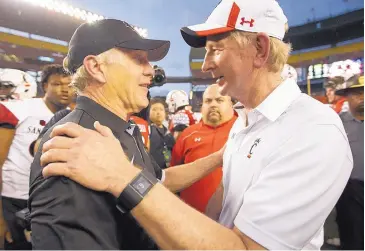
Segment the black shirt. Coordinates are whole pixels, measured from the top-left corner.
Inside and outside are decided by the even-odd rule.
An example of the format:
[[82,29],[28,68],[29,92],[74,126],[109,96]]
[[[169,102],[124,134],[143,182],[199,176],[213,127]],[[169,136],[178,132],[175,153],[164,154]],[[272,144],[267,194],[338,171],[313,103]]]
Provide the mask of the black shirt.
[[160,128],[155,125],[151,125],[150,130],[150,153],[153,157],[159,166],[163,169],[167,168],[166,162],[163,151],[164,151],[165,146],[170,153],[170,155],[175,142],[173,135],[169,132],[167,128],[163,126],[164,127]]
[[[64,177],[53,177],[45,179],[41,174],[42,168],[39,160],[41,154],[38,150],[31,167],[30,182],[30,194],[28,203],[31,213],[32,243],[34,249],[156,249],[157,247],[130,214],[122,214],[116,207],[115,198],[108,193],[92,191]],[[114,114],[93,101],[85,97],[78,97],[76,109],[53,126],[69,122],[73,122],[90,129],[94,129],[93,124],[97,120],[102,124],[109,127],[120,142],[122,147],[129,159],[133,159],[133,163],[148,170],[161,180],[162,171],[145,150],[138,127],[134,127]],[[49,138],[51,130],[47,130],[41,141],[39,149]]]

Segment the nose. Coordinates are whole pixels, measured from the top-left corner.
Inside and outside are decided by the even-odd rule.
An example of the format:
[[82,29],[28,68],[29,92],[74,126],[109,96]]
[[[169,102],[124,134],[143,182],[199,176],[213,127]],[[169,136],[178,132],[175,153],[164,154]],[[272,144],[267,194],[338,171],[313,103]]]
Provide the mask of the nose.
[[216,100],[213,100],[210,104],[210,108],[214,108],[217,107],[218,103]]
[[214,62],[211,56],[207,56],[209,55],[206,53],[204,58],[204,62],[203,62],[201,70],[203,71],[201,72],[208,72],[213,70],[214,68]]
[[154,75],[154,70],[151,64],[149,63],[145,65],[144,73],[143,73],[144,75],[152,78]]
[[62,87],[61,91],[67,93],[71,91],[71,87],[67,84],[63,84]]

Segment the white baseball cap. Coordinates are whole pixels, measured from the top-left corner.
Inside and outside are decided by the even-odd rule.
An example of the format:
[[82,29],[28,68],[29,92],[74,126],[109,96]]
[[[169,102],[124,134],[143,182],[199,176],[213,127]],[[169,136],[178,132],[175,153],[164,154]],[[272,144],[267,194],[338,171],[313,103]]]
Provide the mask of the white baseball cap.
[[285,34],[287,19],[281,8],[276,0],[222,0],[213,11],[206,21],[205,23],[184,27],[181,29],[181,33],[186,43],[192,47],[199,48],[205,46],[207,36],[219,34],[235,30],[238,30],[257,33],[262,32],[267,34],[272,37],[282,40]]

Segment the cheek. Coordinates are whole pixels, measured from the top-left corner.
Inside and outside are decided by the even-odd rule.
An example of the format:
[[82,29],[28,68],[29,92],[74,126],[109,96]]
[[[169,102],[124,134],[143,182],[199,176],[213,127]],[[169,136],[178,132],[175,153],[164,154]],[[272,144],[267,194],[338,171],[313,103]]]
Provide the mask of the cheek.
[[202,105],[201,112],[204,114],[206,114],[209,109],[209,106],[208,105],[204,105],[203,107]]
[[59,92],[57,87],[49,87],[48,92],[49,93],[52,95],[57,95]]

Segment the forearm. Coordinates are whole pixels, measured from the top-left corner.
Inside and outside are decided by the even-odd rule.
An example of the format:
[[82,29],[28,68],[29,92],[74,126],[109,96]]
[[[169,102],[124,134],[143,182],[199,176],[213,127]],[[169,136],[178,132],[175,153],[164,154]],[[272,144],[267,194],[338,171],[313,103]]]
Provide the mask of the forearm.
[[206,212],[205,212],[208,217],[216,221],[218,221],[220,214],[222,210],[223,192],[223,188],[222,183],[217,189],[216,191],[210,199],[208,204],[206,208]]
[[185,204],[163,186],[160,184],[156,184],[145,198],[132,210],[132,214],[141,225],[156,242],[161,249],[168,249],[172,250],[183,249],[193,249],[197,250],[210,249],[239,249],[241,250],[246,249],[239,236],[231,230],[219,224]]
[[172,167],[165,169],[165,173],[166,177],[163,185],[169,189],[170,191],[175,192],[182,190],[191,185],[202,178],[207,175],[218,167],[222,166],[222,156],[217,152],[205,157],[197,160],[191,163],[186,164]]

